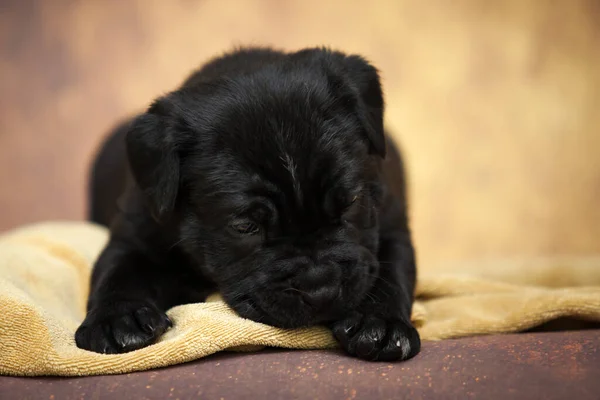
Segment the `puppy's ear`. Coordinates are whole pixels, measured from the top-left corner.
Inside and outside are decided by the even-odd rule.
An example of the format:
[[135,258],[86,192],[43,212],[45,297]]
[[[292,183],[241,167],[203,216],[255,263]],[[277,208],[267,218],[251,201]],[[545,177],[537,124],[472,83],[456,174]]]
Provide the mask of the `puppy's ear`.
[[342,72],[355,95],[354,101],[346,101],[347,104],[352,104],[357,115],[365,130],[372,152],[384,158],[386,154],[386,143],[383,124],[384,104],[383,95],[378,71],[364,59],[357,55],[351,55],[347,56],[340,53],[336,54],[337,63],[341,64]]
[[157,100],[147,112],[139,116],[134,120],[126,137],[127,152],[131,170],[137,184],[143,193],[153,218],[159,222],[164,221],[174,209],[179,188],[180,166],[175,130],[171,127],[169,121],[168,108],[164,100]]

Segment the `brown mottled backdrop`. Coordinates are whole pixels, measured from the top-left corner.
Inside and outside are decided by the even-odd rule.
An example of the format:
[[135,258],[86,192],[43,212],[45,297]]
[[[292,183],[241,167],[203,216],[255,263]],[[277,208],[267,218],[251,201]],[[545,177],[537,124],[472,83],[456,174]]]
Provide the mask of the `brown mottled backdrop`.
[[118,119],[143,108],[154,97],[173,88],[200,62],[236,44],[271,44],[287,49],[324,44],[365,55],[381,69],[388,102],[387,122],[401,142],[409,164],[413,226],[420,260],[427,263],[524,255],[600,252],[600,3],[595,0],[520,1],[442,0],[339,1],[309,0],[287,1],[246,1],[0,0],[0,230],[39,220],[84,218],[86,169],[98,140]]

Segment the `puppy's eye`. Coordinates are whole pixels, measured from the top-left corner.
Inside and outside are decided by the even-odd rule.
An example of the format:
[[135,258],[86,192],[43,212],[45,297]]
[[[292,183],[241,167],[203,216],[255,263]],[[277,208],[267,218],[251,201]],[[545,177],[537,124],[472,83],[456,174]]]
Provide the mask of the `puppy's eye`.
[[257,235],[260,231],[260,227],[255,223],[251,221],[235,221],[229,226],[237,233],[241,235]]
[[[357,195],[354,195],[351,199],[350,197],[350,201],[346,203],[346,209],[348,209],[350,208],[359,200],[360,196],[358,193]],[[348,201],[347,199],[346,201]]]

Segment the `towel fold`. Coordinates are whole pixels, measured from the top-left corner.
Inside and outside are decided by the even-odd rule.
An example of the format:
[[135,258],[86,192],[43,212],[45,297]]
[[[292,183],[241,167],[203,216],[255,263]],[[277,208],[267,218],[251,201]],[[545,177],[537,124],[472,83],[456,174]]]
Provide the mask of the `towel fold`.
[[[21,228],[0,236],[0,374],[28,376],[45,375],[73,376],[124,373],[166,366],[193,360],[224,350],[256,350],[264,346],[305,349],[332,348],[337,346],[329,330],[321,327],[292,330],[282,330],[238,317],[218,296],[213,296],[205,303],[176,306],[167,312],[175,325],[156,344],[130,353],[115,355],[103,355],[78,349],[74,341],[74,332],[84,317],[91,267],[108,238],[107,229],[84,222],[50,222]],[[437,273],[421,268],[417,286],[417,296],[412,317],[424,341],[484,334],[522,331],[561,317],[600,321],[600,257],[504,261],[493,263],[455,266],[450,273]]]

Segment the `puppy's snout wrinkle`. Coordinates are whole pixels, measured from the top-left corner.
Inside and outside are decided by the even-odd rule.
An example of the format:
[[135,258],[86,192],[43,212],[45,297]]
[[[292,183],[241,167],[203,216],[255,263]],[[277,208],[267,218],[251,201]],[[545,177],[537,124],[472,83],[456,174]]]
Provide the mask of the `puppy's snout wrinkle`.
[[339,275],[339,268],[337,265],[329,264],[313,264],[311,263],[302,275],[302,280],[305,285],[314,288],[316,287],[334,283],[338,280]]
[[340,284],[341,280],[341,271],[340,266],[334,263],[327,263],[325,264],[319,263],[308,262],[301,266],[296,277],[292,282],[292,286],[299,292],[304,302],[316,309],[321,309],[325,308],[336,300],[339,296],[341,288]]

